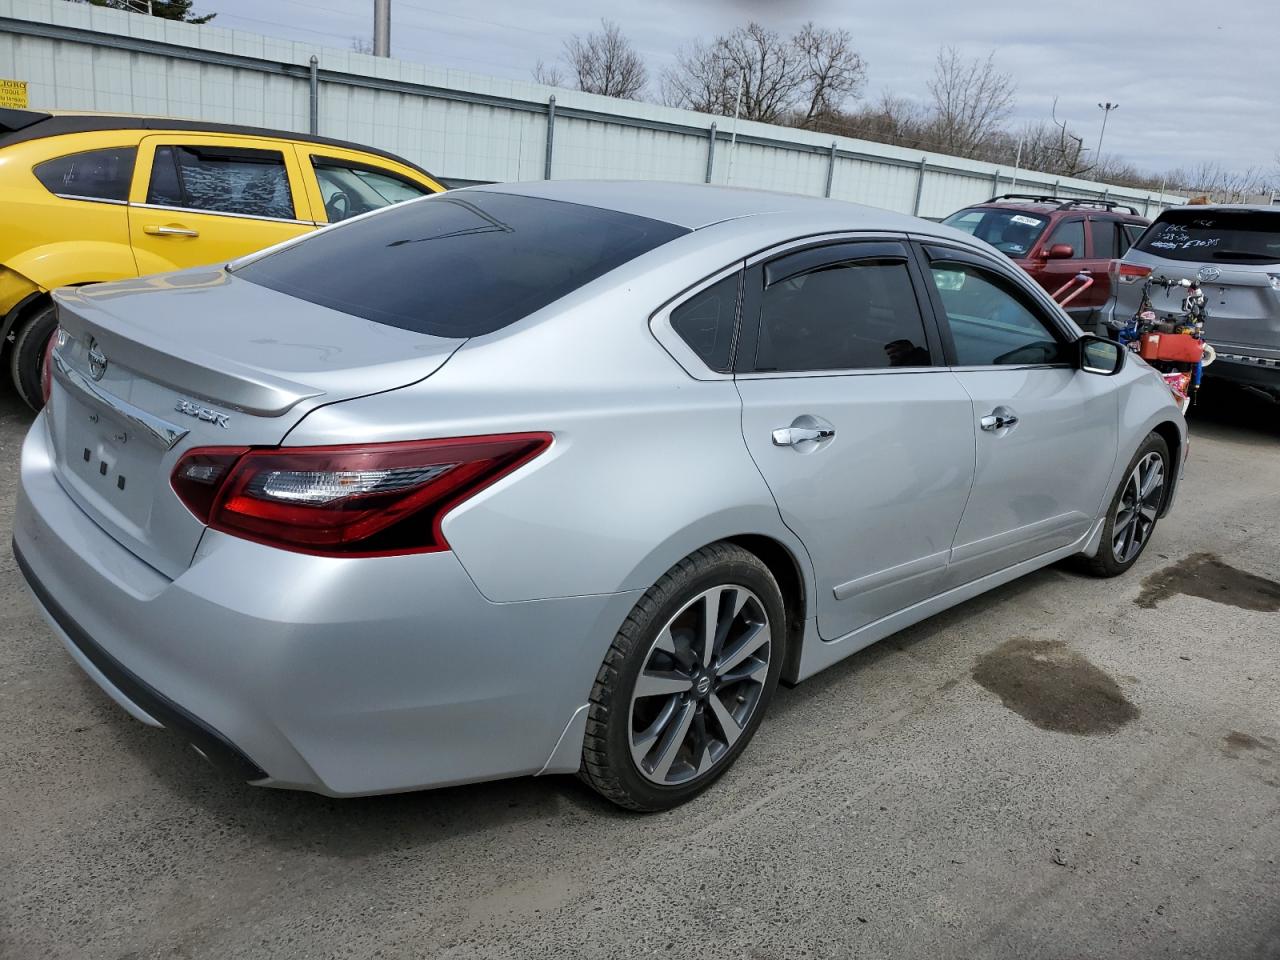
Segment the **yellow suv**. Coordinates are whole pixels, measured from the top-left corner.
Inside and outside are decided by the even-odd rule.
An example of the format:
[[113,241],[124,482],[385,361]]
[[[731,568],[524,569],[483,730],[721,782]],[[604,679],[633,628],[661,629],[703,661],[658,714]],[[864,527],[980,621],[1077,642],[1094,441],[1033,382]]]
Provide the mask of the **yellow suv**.
[[17,393],[34,408],[41,406],[44,357],[55,323],[49,292],[56,287],[119,279],[228,260],[328,224],[393,203],[444,190],[441,184],[417,166],[392,154],[336,140],[236,126],[167,119],[85,114],[58,114],[0,109],[0,339]]

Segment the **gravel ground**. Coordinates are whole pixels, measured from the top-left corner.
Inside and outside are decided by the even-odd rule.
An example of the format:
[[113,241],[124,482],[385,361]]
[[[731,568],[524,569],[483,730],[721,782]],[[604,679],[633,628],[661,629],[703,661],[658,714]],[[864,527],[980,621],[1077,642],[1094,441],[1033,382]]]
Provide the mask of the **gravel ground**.
[[[0,570],[0,958],[64,958],[583,957],[904,958],[1280,958],[1280,586],[1280,407],[1223,393],[1194,419],[1191,461],[1179,503],[1136,568],[1119,581],[1095,581],[1058,567],[1042,571],[892,637],[778,697],[753,746],[713,791],[677,812],[640,818],[613,809],[567,777],[516,781],[343,802],[228,783],[172,737],[133,721],[78,672],[37,615],[6,549]],[[28,417],[6,400],[0,406],[0,526],[11,527],[16,458]]]

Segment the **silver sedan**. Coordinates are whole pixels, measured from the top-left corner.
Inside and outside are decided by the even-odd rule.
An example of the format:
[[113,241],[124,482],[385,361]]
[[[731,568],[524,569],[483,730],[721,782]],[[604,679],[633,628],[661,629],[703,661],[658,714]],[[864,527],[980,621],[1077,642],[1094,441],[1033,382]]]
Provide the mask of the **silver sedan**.
[[39,604],[74,660],[139,721],[172,729],[217,766],[256,784],[351,796],[522,775],[577,773],[609,799],[635,810],[667,809],[706,788],[747,748],[780,679],[795,683],[901,628],[1064,557],[1097,575],[1120,575],[1136,561],[1170,506],[1187,447],[1185,424],[1167,387],[1137,356],[1082,332],[1006,258],[962,233],[921,220],[844,203],[760,192],[657,183],[556,182],[463,189],[370,214],[227,265],[60,292],[49,401],[25,441],[13,550]]

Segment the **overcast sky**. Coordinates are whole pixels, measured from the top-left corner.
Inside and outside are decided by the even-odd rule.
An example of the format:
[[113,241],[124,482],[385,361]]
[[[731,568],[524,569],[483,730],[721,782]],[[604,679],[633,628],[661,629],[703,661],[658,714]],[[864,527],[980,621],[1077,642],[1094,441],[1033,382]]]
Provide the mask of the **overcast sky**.
[[[998,66],[1016,79],[1018,120],[1048,119],[1056,95],[1059,119],[1067,119],[1091,151],[1096,146],[1102,115],[1098,101],[1121,103],[1108,122],[1103,153],[1117,153],[1152,171],[1213,159],[1232,169],[1276,168],[1280,140],[1280,14],[1272,0],[1167,0],[1163,3],[1089,2],[913,0],[871,3],[854,0],[630,0],[563,0],[521,3],[517,0],[392,0],[392,53],[395,57],[527,81],[536,60],[556,61],[563,37],[596,29],[601,16],[617,21],[649,63],[656,100],[656,76],[683,42],[710,37],[754,18],[785,34],[806,20],[849,30],[868,65],[867,97],[875,98],[882,89],[923,100],[938,45],[950,42],[968,55],[983,56],[994,50]],[[218,11],[216,25],[344,48],[371,34],[372,0],[196,0],[197,12]]]

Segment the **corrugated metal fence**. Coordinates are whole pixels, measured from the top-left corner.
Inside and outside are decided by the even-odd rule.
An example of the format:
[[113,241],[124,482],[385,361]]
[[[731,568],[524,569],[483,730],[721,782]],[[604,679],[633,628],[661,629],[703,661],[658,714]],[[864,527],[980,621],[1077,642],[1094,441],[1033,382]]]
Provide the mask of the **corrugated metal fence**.
[[1183,199],[852,139],[575,92],[325,48],[209,26],[195,26],[59,0],[0,0],[0,77],[27,81],[31,107],[164,115],[320,134],[370,144],[405,156],[446,179],[480,181],[556,178],[631,178],[723,183],[829,196],[937,218],[1001,192],[1043,192],[1068,197],[1112,199],[1151,215]]

